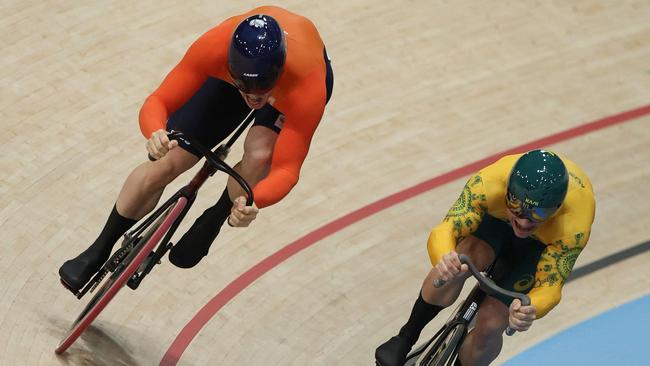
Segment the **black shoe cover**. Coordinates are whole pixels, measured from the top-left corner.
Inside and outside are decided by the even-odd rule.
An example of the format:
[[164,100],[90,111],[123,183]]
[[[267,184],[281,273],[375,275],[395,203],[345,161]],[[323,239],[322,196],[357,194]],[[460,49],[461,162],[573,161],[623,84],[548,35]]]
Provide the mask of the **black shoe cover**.
[[75,292],[80,290],[92,277],[96,273],[97,273],[104,263],[110,257],[110,251],[108,254],[87,250],[76,257],[65,262],[59,269],[59,274],[62,281]]
[[222,225],[225,220],[222,213],[217,210],[208,209],[195,222],[189,230],[185,233],[174,247],[170,250],[169,259],[171,263],[180,268],[191,268],[198,264],[207,254],[212,243],[218,234]]
[[375,354],[375,358],[379,366],[403,366],[407,356],[413,345],[406,338],[399,336],[395,336],[377,348]]

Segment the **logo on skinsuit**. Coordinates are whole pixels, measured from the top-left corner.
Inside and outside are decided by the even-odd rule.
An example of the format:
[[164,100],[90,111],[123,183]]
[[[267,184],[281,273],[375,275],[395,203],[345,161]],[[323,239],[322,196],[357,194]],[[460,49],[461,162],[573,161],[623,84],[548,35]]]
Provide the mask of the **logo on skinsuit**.
[[522,292],[527,290],[531,288],[534,283],[534,278],[532,275],[528,274],[516,282],[514,284],[514,290],[518,292]]
[[281,129],[282,129],[283,126],[285,121],[285,116],[281,114],[282,115],[279,115],[274,125],[278,128]]

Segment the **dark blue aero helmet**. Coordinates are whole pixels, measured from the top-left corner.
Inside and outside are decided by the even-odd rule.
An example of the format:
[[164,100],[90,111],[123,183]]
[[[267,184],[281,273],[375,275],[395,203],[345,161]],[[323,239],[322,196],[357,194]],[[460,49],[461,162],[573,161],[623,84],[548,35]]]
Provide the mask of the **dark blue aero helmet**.
[[283,30],[273,17],[261,13],[247,18],[238,25],[233,34],[228,52],[228,66],[230,74],[236,87],[245,93],[261,94],[272,89],[282,73],[286,58],[286,44]]

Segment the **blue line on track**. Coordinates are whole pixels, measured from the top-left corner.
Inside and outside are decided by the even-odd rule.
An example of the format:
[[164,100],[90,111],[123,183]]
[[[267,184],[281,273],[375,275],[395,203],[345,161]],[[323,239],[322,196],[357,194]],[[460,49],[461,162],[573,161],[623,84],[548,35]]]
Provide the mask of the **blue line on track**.
[[648,352],[648,335],[647,331],[650,327],[650,294],[646,296],[607,311],[559,333],[551,338],[546,340],[519,354],[502,365],[507,366],[546,366],[551,365],[556,366],[571,365],[608,366],[649,365]]

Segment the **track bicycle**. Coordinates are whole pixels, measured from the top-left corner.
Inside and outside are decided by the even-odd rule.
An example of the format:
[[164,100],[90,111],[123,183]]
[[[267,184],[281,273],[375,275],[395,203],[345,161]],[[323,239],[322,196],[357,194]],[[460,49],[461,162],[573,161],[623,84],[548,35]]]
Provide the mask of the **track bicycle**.
[[232,145],[255,117],[254,109],[244,120],[227,143],[221,145],[212,152],[197,141],[178,131],[173,131],[167,136],[170,140],[175,139],[189,144],[197,149],[206,159],[203,166],[195,175],[190,182],[178,191],[137,226],[125,234],[120,248],[112,254],[99,270],[81,290],[75,292],[62,281],[63,286],[71,290],[79,300],[88,292],[94,292],[94,295],[67,332],[55,350],[56,355],[65,352],[88,327],[114,297],[125,285],[134,290],[138,288],[143,279],[149,274],[154,266],[161,263],[161,259],[174,245],[170,240],[196,198],[198,190],[208,178],[218,171],[224,172],[236,180],[247,194],[247,206],[252,205],[254,199],[251,187],[237,172],[224,161]]
[[[478,270],[468,256],[462,254],[458,256],[462,264],[467,264],[472,275],[476,278],[478,282],[464,301],[454,312],[442,328],[431,338],[426,342],[417,347],[407,355],[405,366],[452,366],[456,359],[461,345],[467,335],[482,301],[488,295],[501,295],[519,299],[524,306],[530,305],[530,300],[527,295],[506,290],[498,286],[491,278],[494,272],[495,264],[491,265],[485,273]],[[435,287],[440,287],[444,285],[444,280],[437,279],[433,282]],[[508,327],[505,333],[510,336],[516,332]]]

